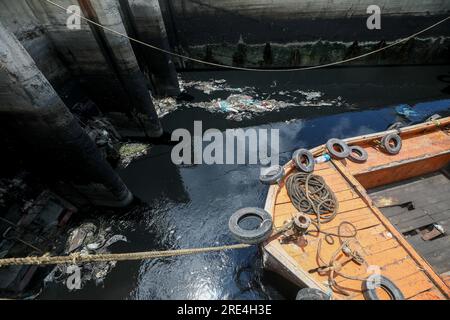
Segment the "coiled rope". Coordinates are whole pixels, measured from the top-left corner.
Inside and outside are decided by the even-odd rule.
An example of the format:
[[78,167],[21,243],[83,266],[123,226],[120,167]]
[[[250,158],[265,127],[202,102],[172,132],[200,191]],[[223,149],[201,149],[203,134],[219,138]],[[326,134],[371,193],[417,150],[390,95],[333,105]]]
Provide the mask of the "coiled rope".
[[[325,182],[322,177],[311,173],[306,173],[298,172],[290,175],[286,181],[286,189],[292,203],[297,210],[305,214],[312,215],[311,221],[316,230],[306,230],[305,235],[315,232],[324,234],[324,239],[330,244],[334,244],[334,237],[338,238],[340,245],[338,249],[334,252],[327,263],[321,255],[322,239],[319,239],[317,247],[317,258],[319,267],[309,271],[328,275],[330,287],[345,295],[350,294],[338,285],[335,279],[335,275],[339,275],[345,278],[355,280],[365,281],[368,278],[348,275],[341,271],[343,265],[351,261],[360,264],[366,263],[364,259],[358,251],[351,249],[350,245],[356,241],[357,229],[351,222],[345,221],[341,222],[337,229],[337,233],[328,232],[321,229],[321,224],[330,222],[336,217],[338,210],[338,202],[334,193]],[[353,230],[348,234],[344,234],[342,230],[344,226],[348,226]],[[342,262],[338,261],[339,255],[342,251],[347,258]]]
[[0,267],[4,266],[19,265],[43,265],[66,264],[75,264],[91,262],[123,261],[141,260],[148,259],[160,258],[195,254],[213,252],[229,250],[242,249],[252,246],[248,244],[234,244],[221,246],[200,248],[159,251],[152,251],[128,253],[93,254],[87,254],[75,253],[65,256],[41,256],[17,258],[10,258],[0,259]]
[[[314,216],[311,221],[316,230],[307,230],[306,234],[317,232],[325,235],[325,240],[330,244],[334,243],[333,237],[342,238],[354,238],[357,233],[356,227],[350,222],[346,221],[342,222],[338,229],[337,233],[322,231],[321,224],[330,222],[334,219],[338,211],[338,202],[333,191],[329,187],[321,176],[310,173],[297,172],[287,177],[286,184],[286,189],[292,203],[297,210],[302,213]],[[350,235],[341,234],[340,230],[342,225],[349,225],[353,230]]]
[[330,189],[321,176],[300,172],[292,174],[287,178],[286,185],[287,191],[292,203],[297,210],[303,213],[316,216],[311,219],[319,225],[322,223],[326,223],[332,220],[336,216],[338,208],[338,202],[335,197],[334,192]]
[[[383,47],[354,57],[326,64],[298,68],[278,69],[261,69],[241,67],[226,65],[205,61],[180,54],[155,46],[122,33],[87,18],[74,12],[71,13],[71,14],[91,24],[101,28],[119,36],[124,37],[134,42],[160,52],[183,59],[215,67],[242,71],[265,72],[281,72],[304,71],[325,68],[342,64],[357,60],[377,53],[388,49],[392,47],[405,42],[429,30],[434,28],[450,19],[450,16],[447,17],[428,27],[405,38],[395,41],[392,43]],[[68,13],[68,9],[50,0],[42,0]]]

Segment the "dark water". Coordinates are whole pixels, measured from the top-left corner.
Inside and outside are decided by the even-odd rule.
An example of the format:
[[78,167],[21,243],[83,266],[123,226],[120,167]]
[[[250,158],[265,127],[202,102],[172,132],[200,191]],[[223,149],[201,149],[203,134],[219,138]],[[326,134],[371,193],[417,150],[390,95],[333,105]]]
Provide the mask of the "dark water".
[[[241,122],[228,121],[223,114],[196,109],[179,110],[163,118],[164,127],[168,130],[182,127],[191,128],[194,120],[203,120],[204,129],[211,127],[223,130],[230,127],[280,128],[280,150],[282,163],[288,160],[293,150],[300,147],[308,148],[323,143],[332,136],[341,138],[383,130],[391,123],[402,118],[394,112],[397,104],[416,105],[416,110],[425,116],[433,112],[450,113],[450,66],[427,67],[353,68],[286,74],[248,74],[233,72],[206,72],[183,74],[184,79],[206,80],[210,78],[225,79],[232,86],[255,86],[261,94],[273,91],[298,89],[322,91],[329,100],[340,96],[349,104],[344,107],[295,107]],[[98,218],[89,218],[106,222],[117,233],[126,235],[129,241],[125,243],[116,243],[111,248],[113,252],[172,249],[210,246],[236,243],[229,234],[227,224],[230,214],[243,207],[264,205],[267,188],[258,182],[259,167],[255,165],[201,165],[189,167],[177,167],[170,162],[170,146],[159,145],[154,147],[148,156],[135,162],[119,173],[142,203],[124,216],[107,211]],[[39,298],[136,299],[292,299],[298,289],[274,274],[261,269],[261,258],[257,247],[242,250],[135,262],[120,262],[108,275],[102,284],[87,283],[82,289],[70,292],[63,284],[50,284],[45,288]],[[228,93],[219,93],[210,96],[191,90],[197,101],[209,99],[221,95],[226,97]],[[278,82],[276,88],[270,88],[274,81]]]

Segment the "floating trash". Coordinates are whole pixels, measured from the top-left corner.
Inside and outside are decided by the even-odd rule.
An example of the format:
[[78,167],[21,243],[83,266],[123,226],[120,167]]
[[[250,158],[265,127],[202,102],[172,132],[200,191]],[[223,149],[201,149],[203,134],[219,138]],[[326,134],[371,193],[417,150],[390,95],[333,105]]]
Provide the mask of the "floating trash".
[[[329,100],[323,100],[324,93],[312,90],[280,90],[270,93],[257,93],[254,87],[248,87],[237,88],[229,86],[224,79],[204,81],[185,81],[179,77],[181,89],[193,88],[209,95],[215,92],[220,91],[232,93],[225,99],[217,98],[209,101],[189,102],[180,102],[173,98],[154,99],[154,103],[159,117],[163,117],[168,114],[180,108],[199,108],[214,112],[226,113],[226,119],[236,121],[241,121],[246,119],[250,119],[256,115],[260,115],[264,113],[278,110],[289,107],[324,107],[349,105],[340,97]],[[273,88],[277,86],[276,80],[271,85]],[[274,98],[274,97],[282,96],[283,101]]]
[[205,94],[209,95],[214,92],[219,91],[235,92],[240,93],[245,92],[254,91],[255,87],[248,87],[248,86],[240,88],[232,87],[227,84],[225,79],[219,79],[217,80],[211,79],[208,81],[183,81],[181,78],[181,87],[184,89],[189,88],[193,88],[202,92]]
[[150,145],[142,143],[124,143],[119,147],[120,161],[120,166],[123,168],[127,167],[132,161],[140,158],[146,155],[150,149]]
[[[80,255],[87,254],[100,254],[109,253],[109,247],[116,242],[127,242],[127,237],[118,234],[113,235],[110,228],[106,228],[98,227],[92,223],[84,223],[71,231],[66,244],[65,254],[70,254],[78,251]],[[66,284],[69,290],[80,289],[89,281],[93,281],[98,285],[102,283],[107,275],[116,265],[116,261],[85,263],[78,265],[57,265],[47,276],[44,280],[44,284],[53,282]],[[74,283],[74,277],[79,277]]]

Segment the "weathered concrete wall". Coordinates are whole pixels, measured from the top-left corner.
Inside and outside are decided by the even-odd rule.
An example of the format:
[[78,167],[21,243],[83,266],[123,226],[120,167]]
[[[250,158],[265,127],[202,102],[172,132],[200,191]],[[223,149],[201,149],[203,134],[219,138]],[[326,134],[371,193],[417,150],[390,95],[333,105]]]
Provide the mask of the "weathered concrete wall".
[[[110,57],[111,63],[120,82],[126,93],[133,112],[133,116],[141,123],[148,137],[159,137],[162,133],[162,129],[151,98],[144,76],[139,67],[138,62],[130,42],[127,38],[119,36],[110,32],[106,32],[99,28],[91,25],[93,32],[98,32],[98,37],[104,39],[106,48],[104,49]],[[119,8],[119,3],[115,0],[104,0],[100,1],[82,0],[78,0],[83,9],[84,14],[92,20],[97,20],[100,24],[121,34],[127,34],[127,32]]]
[[[246,43],[276,42],[283,43],[299,41],[315,41],[320,39],[334,41],[388,41],[409,35],[435,22],[434,16],[439,17],[446,16],[450,11],[450,2],[446,0],[394,0],[390,1],[370,0],[362,0],[358,1],[348,0],[331,1],[325,0],[280,0],[276,1],[264,0],[237,1],[231,0],[218,1],[198,0],[161,0],[165,9],[165,17],[171,15],[176,29],[177,37],[190,45],[194,45],[224,41],[236,43],[241,35]],[[382,30],[368,30],[366,26],[367,7],[374,4],[381,8],[382,20]],[[429,34],[450,34],[450,28],[442,26],[434,30]]]
[[276,18],[281,19],[322,18],[338,18],[356,16],[366,16],[366,10],[369,5],[377,5],[382,8],[383,12],[388,15],[400,15],[404,14],[421,16],[427,14],[433,15],[440,14],[446,14],[449,7],[448,0],[335,0],[237,0],[180,0],[176,1],[166,0],[161,1],[171,1],[174,9],[177,13],[181,12],[187,17],[192,17],[201,14],[216,14],[221,11],[226,12],[234,12],[243,16],[258,18]]
[[[44,36],[53,54],[46,57],[37,49],[47,46],[43,43],[37,47],[35,43],[29,45],[32,56],[38,63],[40,56],[42,61],[53,61],[46,63],[52,65],[59,62],[60,68],[42,68],[44,73],[51,82],[55,77],[51,70],[64,70],[64,75],[70,75],[80,83],[89,97],[105,112],[118,112],[126,115],[128,119],[125,123],[127,127],[129,135],[156,137],[162,134],[162,130],[154,108],[149,91],[150,85],[140,68],[129,40],[105,31],[82,20],[80,29],[67,29],[67,19],[69,15],[63,10],[41,0],[18,0],[16,5],[7,0],[0,0],[4,10],[2,13],[6,16],[12,16],[16,15],[39,30]],[[94,1],[90,0],[64,0],[57,3],[66,8],[72,5],[79,5],[83,11],[83,15],[120,33],[127,34],[119,4],[117,0]],[[5,21],[7,28],[14,29],[17,22],[13,18]],[[32,51],[38,52],[33,56]]]
[[59,58],[55,49],[48,36],[43,29],[39,20],[26,1],[20,0],[16,1],[0,0],[0,20],[17,38],[33,59],[38,67],[50,82],[54,85],[59,85],[65,82],[70,76],[69,71]]
[[[161,11],[158,0],[126,0],[121,1],[122,7],[127,6],[130,11],[130,19],[135,30],[137,38],[145,42],[168,51],[171,51],[167,37],[166,31]],[[170,56],[147,47],[138,44],[134,46],[141,51],[141,53],[149,74],[151,75],[157,94],[161,96],[176,96],[180,91],[175,66]]]
[[65,105],[49,82],[39,69],[31,57],[15,36],[0,23],[0,63],[2,67],[0,71],[0,125],[7,128],[17,139],[23,142],[24,153],[33,163],[41,166],[39,172],[43,175],[50,174],[59,179],[69,182],[94,204],[113,206],[123,206],[129,204],[132,199],[131,193],[111,167],[102,157],[95,144],[84,131]]
[[[212,61],[224,63],[232,63],[234,55],[240,55],[237,44],[240,39],[249,45],[247,59],[242,65],[251,67],[262,65],[264,48],[267,42],[276,50],[274,60],[276,67],[302,66],[319,61],[330,61],[335,57],[343,57],[353,50],[352,46],[356,41],[363,52],[384,41],[388,43],[410,35],[430,25],[447,16],[450,11],[450,0],[429,0],[425,1],[415,0],[362,0],[358,1],[346,0],[331,1],[327,0],[253,0],[249,1],[225,0],[221,1],[205,0],[160,0],[170,40],[173,47],[199,58],[207,58]],[[445,45],[439,37],[450,38],[450,30],[448,22],[422,35],[427,40],[412,48],[407,54],[414,54],[414,60],[405,61],[403,52],[397,60],[394,55],[388,59],[375,59],[379,64],[404,63],[441,63],[449,60],[440,55],[432,56],[426,53],[430,48],[433,52],[436,46]],[[366,27],[367,7],[374,4],[381,7],[381,30],[370,30]],[[374,59],[361,60],[359,64],[372,64]],[[186,62],[187,67],[197,68],[201,66]],[[292,64],[290,60],[298,62]]]
[[[67,25],[67,21],[68,15],[62,10],[43,1],[32,0],[28,2],[31,8],[39,20],[43,28],[49,36],[64,62],[72,72],[74,76],[78,77],[95,102],[101,106],[109,106],[110,110],[127,112],[127,100],[126,93],[122,87],[118,78],[112,66],[112,61],[108,61],[108,57],[101,46],[91,28],[87,22],[81,21],[81,29],[68,30]],[[64,0],[57,3],[65,7],[79,4],[77,0]]]

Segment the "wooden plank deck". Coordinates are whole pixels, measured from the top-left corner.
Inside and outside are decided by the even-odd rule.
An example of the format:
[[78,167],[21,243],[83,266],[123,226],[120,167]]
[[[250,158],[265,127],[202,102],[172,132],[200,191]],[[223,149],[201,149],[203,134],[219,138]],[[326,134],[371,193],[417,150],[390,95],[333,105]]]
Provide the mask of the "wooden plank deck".
[[[433,282],[392,234],[377,217],[359,195],[357,191],[342,175],[331,162],[317,165],[314,173],[323,177],[325,181],[336,193],[339,204],[338,216],[329,223],[323,225],[323,230],[336,232],[339,224],[344,221],[352,222],[358,230],[356,238],[359,248],[369,265],[378,266],[383,274],[387,276],[396,283],[407,299],[411,299],[428,295],[435,298],[444,299],[444,295],[435,288]],[[285,252],[292,258],[306,271],[318,267],[317,258],[317,250],[318,238],[314,235],[307,235],[308,244],[304,246],[292,243],[280,244]],[[279,228],[297,212],[295,208],[290,202],[286,189],[283,184],[277,193],[273,215],[275,228]],[[340,287],[351,293],[349,297],[337,292],[333,293],[337,299],[363,299],[362,281],[349,280],[337,275],[335,279]],[[360,277],[366,275],[366,267],[350,262],[343,267],[342,272]],[[322,240],[322,255],[325,260],[329,259],[339,245],[337,240],[332,246]],[[320,283],[328,283],[328,276],[323,276],[313,272],[312,276]]]
[[421,230],[425,228],[431,228],[431,224],[438,224],[448,226],[450,218],[450,179],[440,172],[436,172],[429,175],[405,181],[373,190],[369,191],[371,198],[378,202],[381,199],[392,199],[399,203],[410,201],[414,202],[414,209],[410,210],[406,208],[394,207],[388,207],[380,209],[400,232],[404,233],[407,240],[432,266],[437,273],[441,274],[450,271],[450,237],[449,233],[450,229],[446,228],[446,234],[442,235],[438,238],[426,241],[422,239]]

